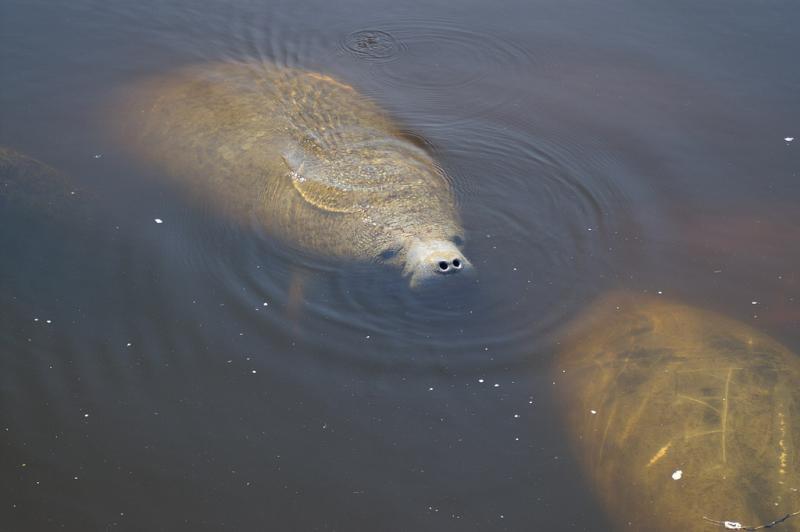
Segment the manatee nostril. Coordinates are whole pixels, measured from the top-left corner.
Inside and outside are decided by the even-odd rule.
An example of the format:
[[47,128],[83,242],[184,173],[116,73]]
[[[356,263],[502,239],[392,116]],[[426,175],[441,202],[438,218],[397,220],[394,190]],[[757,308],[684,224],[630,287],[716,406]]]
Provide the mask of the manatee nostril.
[[460,260],[456,258],[457,259],[453,259],[452,263],[453,265],[456,269],[460,269],[461,267],[461,262]]
[[449,265],[448,264],[446,261],[440,261],[438,264],[439,267],[441,271],[445,271],[447,270]]

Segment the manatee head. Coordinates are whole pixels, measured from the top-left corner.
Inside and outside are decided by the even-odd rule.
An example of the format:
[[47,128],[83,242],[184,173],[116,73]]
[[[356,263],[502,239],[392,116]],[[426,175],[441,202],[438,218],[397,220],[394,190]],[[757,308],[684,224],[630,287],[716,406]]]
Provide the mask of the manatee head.
[[474,270],[472,264],[461,251],[464,244],[463,229],[450,191],[439,189],[440,177],[431,173],[420,173],[411,183],[428,183],[431,190],[420,190],[411,197],[399,193],[370,214],[375,225],[369,229],[374,237],[365,239],[373,249],[372,253],[378,252],[380,262],[398,267],[412,289],[422,289],[433,284],[451,284],[454,280],[470,277]]
[[409,284],[412,289],[417,289],[434,282],[456,277],[464,277],[473,271],[472,265],[459,248],[461,241],[459,237],[450,240],[431,236],[427,238],[412,237],[403,243],[385,250],[381,256],[382,262],[394,264],[402,268],[402,275],[408,279]]
[[466,259],[458,246],[454,242],[447,240],[428,239],[424,240],[416,240],[411,243],[406,254],[403,274],[409,278],[409,283],[412,288],[417,288],[432,281],[448,276],[456,275],[461,276],[471,272],[473,268],[471,263]]

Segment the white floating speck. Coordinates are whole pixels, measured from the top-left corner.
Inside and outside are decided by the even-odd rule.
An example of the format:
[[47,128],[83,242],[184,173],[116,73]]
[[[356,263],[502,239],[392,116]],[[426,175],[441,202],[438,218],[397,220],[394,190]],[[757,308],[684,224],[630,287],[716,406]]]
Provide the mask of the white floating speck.
[[268,302],[265,302],[264,301],[263,306],[266,307],[268,306]]
[[51,324],[52,322],[52,321],[48,319],[47,321],[46,319],[46,323],[48,324]]
[[157,224],[162,224],[163,222],[163,220],[159,218],[155,218],[154,221]]
[[756,300],[752,301],[751,302],[752,305],[757,305],[758,303],[758,301],[754,301]]
[[102,154],[97,154],[93,155],[93,158],[98,159],[102,157]]
[[478,381],[478,383],[484,383],[484,379],[483,378],[479,378]]
[[794,139],[794,137],[786,137],[783,139],[787,142],[792,142]]
[[661,291],[657,291],[658,296],[659,295],[663,295],[663,292]]
[[429,387],[429,391],[433,391],[434,389],[434,387]]
[[516,418],[520,418],[520,415],[518,414],[514,414],[514,416],[512,417]]
[[131,347],[132,345],[132,343],[128,342],[127,344],[126,342],[126,347]]
[[256,374],[257,372],[258,371],[254,369],[253,371],[252,369],[252,374]]
[[499,383],[495,383],[493,386],[493,387],[498,388],[500,387],[500,384]]
[[87,418],[89,417],[89,414],[87,413],[82,417]]
[[677,471],[673,472],[672,477],[673,480],[680,480],[682,477],[682,470],[675,470]]
[[590,412],[592,415],[596,415],[597,413],[597,411],[593,409],[591,409]]

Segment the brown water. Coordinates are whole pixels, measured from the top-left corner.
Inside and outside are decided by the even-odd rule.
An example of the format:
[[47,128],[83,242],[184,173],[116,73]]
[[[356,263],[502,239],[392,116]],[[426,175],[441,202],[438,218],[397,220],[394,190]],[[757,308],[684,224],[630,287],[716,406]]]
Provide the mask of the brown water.
[[[666,296],[744,320],[800,353],[800,139],[800,115],[799,6],[789,1],[572,2],[551,0],[492,2],[300,1],[2,1],[0,10],[0,142],[48,163],[73,178],[95,203],[90,214],[50,223],[46,203],[5,207],[0,224],[0,530],[397,530],[608,530],[603,514],[584,485],[553,404],[549,374],[561,326],[598,295],[618,287]],[[258,58],[334,74],[373,98],[427,143],[452,178],[467,231],[466,251],[479,272],[474,284],[413,295],[396,272],[309,257],[272,240],[260,228],[235,226],[168,186],[158,170],[131,159],[103,133],[120,116],[106,105],[114,91],[143,76],[204,60]],[[290,312],[291,278],[299,272],[306,280],[301,311]]]

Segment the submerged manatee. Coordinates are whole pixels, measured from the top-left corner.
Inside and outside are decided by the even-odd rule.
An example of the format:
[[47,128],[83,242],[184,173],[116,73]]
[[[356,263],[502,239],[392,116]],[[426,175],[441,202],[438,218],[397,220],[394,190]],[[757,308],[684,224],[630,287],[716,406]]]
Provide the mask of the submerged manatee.
[[83,205],[83,196],[75,185],[61,173],[48,165],[11,148],[0,146],[0,213],[7,214],[13,211],[29,213],[39,219],[56,217],[60,214],[74,211]]
[[783,346],[745,324],[705,311],[665,301],[618,294],[604,299],[578,319],[556,364],[557,384],[572,441],[590,481],[620,530],[685,531],[747,528],[779,522],[782,530],[800,530],[800,455],[800,359]]
[[12,149],[0,147],[0,300],[0,316],[12,319],[18,318],[9,308],[18,308],[25,301],[33,307],[41,309],[60,300],[67,301],[65,287],[96,283],[96,269],[91,268],[99,263],[100,250],[104,249],[98,228],[96,208],[100,205],[93,193],[84,190],[77,181],[38,160]]
[[472,267],[459,250],[464,238],[449,181],[427,152],[407,136],[374,104],[351,87],[326,75],[262,63],[228,62],[187,67],[168,75],[147,80],[123,91],[123,102],[115,107],[134,111],[132,119],[126,120],[124,141],[139,155],[166,170],[188,188],[200,192],[208,202],[225,209],[226,214],[246,218],[255,216],[269,233],[319,254],[340,258],[386,262],[399,266],[413,286],[442,274],[460,273]]

